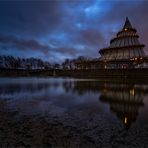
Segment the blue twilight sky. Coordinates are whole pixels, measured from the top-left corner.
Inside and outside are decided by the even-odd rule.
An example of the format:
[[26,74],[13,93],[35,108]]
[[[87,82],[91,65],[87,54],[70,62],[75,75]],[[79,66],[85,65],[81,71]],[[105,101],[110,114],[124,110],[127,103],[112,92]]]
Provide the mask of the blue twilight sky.
[[73,59],[81,55],[94,58],[99,57],[98,51],[101,48],[108,46],[110,39],[116,35],[116,32],[122,29],[126,16],[128,16],[131,23],[137,30],[140,37],[140,41],[146,45],[145,50],[147,50],[148,42],[148,1],[142,0],[113,0],[115,1],[107,0],[15,0],[0,0],[0,55],[10,55],[22,57],[35,57],[52,62],[60,62],[67,58]]

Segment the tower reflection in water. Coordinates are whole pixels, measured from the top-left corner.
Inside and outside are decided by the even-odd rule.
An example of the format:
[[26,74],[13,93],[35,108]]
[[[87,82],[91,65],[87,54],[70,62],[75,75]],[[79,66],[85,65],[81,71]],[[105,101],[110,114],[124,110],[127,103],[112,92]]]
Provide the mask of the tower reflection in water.
[[110,108],[110,111],[114,113],[118,118],[125,126],[127,128],[128,128],[132,125],[131,124],[135,122],[137,117],[138,117],[139,112],[140,111],[138,110],[144,106],[143,98],[148,94],[148,84],[144,85],[132,83],[133,84],[125,83],[117,83],[93,81],[86,81],[82,82],[80,81],[76,81],[74,85],[74,89],[78,91],[80,95],[81,94],[85,94],[84,93],[89,91],[98,92],[100,93],[99,101],[105,103],[109,104]]
[[147,90],[148,86],[144,85],[139,85],[121,84],[106,84],[105,82],[104,87],[104,88],[101,92],[100,101],[107,103],[110,105],[110,110],[115,113],[120,121],[128,128],[129,128],[134,121],[136,121],[140,107],[141,107],[144,105],[143,101],[144,97],[147,93]]

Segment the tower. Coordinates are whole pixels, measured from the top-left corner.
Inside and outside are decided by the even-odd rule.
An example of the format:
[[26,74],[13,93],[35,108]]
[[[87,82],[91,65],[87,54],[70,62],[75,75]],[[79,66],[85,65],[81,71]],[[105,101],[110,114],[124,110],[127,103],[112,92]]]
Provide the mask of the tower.
[[134,67],[135,64],[143,61],[143,57],[144,59],[146,56],[143,49],[145,45],[141,44],[140,43],[138,39],[139,37],[137,34],[137,30],[134,28],[132,26],[128,18],[126,18],[126,20],[122,30],[117,33],[115,38],[111,39],[109,47],[101,49],[100,50],[99,52],[101,56],[99,60],[105,63],[105,67],[110,68],[127,68]]

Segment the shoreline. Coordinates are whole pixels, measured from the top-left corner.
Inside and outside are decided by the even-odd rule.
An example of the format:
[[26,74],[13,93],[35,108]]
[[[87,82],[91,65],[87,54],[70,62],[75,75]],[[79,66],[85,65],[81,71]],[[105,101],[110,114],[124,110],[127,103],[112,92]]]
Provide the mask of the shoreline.
[[[0,111],[1,118],[0,121],[1,136],[0,140],[1,142],[0,146],[3,147],[90,147],[94,148],[98,147],[116,147],[114,146],[123,147],[144,147],[148,145],[147,138],[147,124],[143,127],[137,124],[130,128],[131,129],[126,129],[124,125],[123,125],[118,121],[113,120],[109,122],[106,116],[98,114],[94,114],[80,110],[74,113],[66,113],[62,115],[56,116],[58,115],[51,114],[47,116],[24,116],[17,121],[15,118],[19,112],[18,111],[12,112],[6,109]],[[138,136],[143,137],[142,139]],[[136,139],[136,144],[135,142]]]
[[122,80],[135,81],[139,81],[148,82],[148,69],[100,69],[94,70],[96,69],[86,70],[48,70],[43,70],[39,69],[33,70],[15,69],[0,69],[0,77],[52,77],[56,78],[61,77],[66,78],[66,77],[71,78],[75,78],[94,79],[109,80]]

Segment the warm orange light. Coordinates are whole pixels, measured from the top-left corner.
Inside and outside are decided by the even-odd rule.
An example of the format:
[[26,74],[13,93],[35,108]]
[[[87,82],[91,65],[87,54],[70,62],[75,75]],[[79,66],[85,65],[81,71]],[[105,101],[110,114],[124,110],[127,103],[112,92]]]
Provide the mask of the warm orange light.
[[125,31],[127,31],[127,28],[125,28]]
[[142,60],[144,58],[141,57],[140,59]]
[[137,60],[137,58],[134,59]]
[[105,93],[108,91],[104,88],[103,91]]
[[132,89],[131,88],[130,93],[133,97],[135,95],[135,91],[136,90]]
[[125,117],[124,122],[126,125],[127,123],[127,117]]

